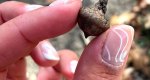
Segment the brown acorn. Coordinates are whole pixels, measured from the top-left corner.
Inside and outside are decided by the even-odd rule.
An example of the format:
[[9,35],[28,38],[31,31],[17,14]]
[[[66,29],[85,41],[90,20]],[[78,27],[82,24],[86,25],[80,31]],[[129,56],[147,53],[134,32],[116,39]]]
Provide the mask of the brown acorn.
[[99,0],[99,2],[92,6],[88,7],[82,7],[80,10],[78,17],[78,22],[79,26],[83,31],[85,35],[86,39],[88,36],[97,36],[101,34],[106,31],[109,27],[109,25],[108,21],[105,17],[106,10],[107,8],[106,9],[107,1],[109,0]]

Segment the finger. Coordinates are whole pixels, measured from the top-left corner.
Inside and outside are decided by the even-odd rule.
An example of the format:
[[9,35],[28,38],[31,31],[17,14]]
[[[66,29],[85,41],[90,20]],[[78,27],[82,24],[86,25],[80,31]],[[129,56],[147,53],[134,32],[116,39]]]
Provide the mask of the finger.
[[60,59],[59,60],[59,56],[57,52],[53,46],[47,41],[44,41],[40,42],[37,46],[31,53],[31,55],[35,62],[41,66],[53,66],[57,64],[58,63]]
[[[3,26],[14,25],[13,27],[16,27],[24,37],[28,40],[32,42],[35,42],[40,41],[47,38],[51,38],[62,34],[70,30],[75,24],[78,12],[80,8],[81,1],[79,0],[58,0],[54,2],[53,2],[50,6],[39,9],[20,16],[10,21],[3,25]],[[67,13],[67,17],[66,19],[66,15]],[[57,27],[54,27],[55,26]]]
[[58,52],[60,56],[60,60],[58,64],[59,65],[57,65],[54,67],[57,71],[62,73],[67,79],[68,80],[72,80],[74,75],[75,70],[78,62],[78,58],[76,54],[76,53],[73,52],[69,50],[60,50],[62,51],[58,51]]
[[8,68],[7,77],[6,75],[7,80],[26,80],[27,79],[26,76],[26,62],[24,58],[23,58],[19,60],[15,63],[8,67]]
[[14,18],[24,13],[41,7],[43,6],[39,5],[30,5],[25,3],[14,1],[7,1],[5,2],[0,4],[0,13],[1,15],[0,20],[0,24],[1,24]]
[[[0,69],[4,68],[22,57],[26,55],[36,46],[38,42],[46,38],[57,36],[66,32],[70,30],[75,23],[76,18],[80,7],[81,1],[79,0],[68,0],[68,2],[65,0],[59,0],[55,2],[53,2],[55,3],[51,6],[46,7],[33,11],[26,13],[17,17],[1,25],[0,30],[0,54]],[[66,16],[67,13],[67,18]],[[53,27],[56,26],[58,27]],[[4,53],[6,54],[3,54]]]
[[50,67],[40,67],[40,69],[38,73],[37,80],[61,80],[62,77],[60,73],[55,70],[54,68]]
[[7,71],[9,70],[6,69],[2,71],[0,71],[0,80],[6,80],[7,75]]
[[100,36],[96,38],[86,47],[80,60],[76,71],[74,80],[121,80],[121,78],[122,72],[125,66],[129,49],[130,49],[133,38],[134,32],[133,28],[129,26],[125,25],[119,25],[121,26],[117,26],[113,27],[106,32]]

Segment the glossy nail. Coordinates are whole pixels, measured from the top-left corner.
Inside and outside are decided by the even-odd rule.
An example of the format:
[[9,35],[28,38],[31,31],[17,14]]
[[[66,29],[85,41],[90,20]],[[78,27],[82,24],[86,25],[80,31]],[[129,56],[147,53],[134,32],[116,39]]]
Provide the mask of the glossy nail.
[[68,4],[76,0],[64,0],[64,4]]
[[41,51],[43,55],[44,58],[48,60],[59,60],[59,57],[56,50],[55,49],[52,45],[46,42],[42,42],[41,45]]
[[74,60],[70,62],[70,68],[72,73],[76,73],[75,72],[78,62],[77,60]]
[[76,0],[57,0],[55,1],[48,6],[56,6],[68,4],[73,2],[74,1]]
[[43,7],[42,5],[26,5],[25,7],[27,11],[32,11],[37,9]]
[[111,66],[119,66],[123,65],[124,61],[125,61],[131,46],[133,38],[134,32],[133,28],[129,26],[125,25],[121,25],[123,26],[119,26],[111,29],[108,35],[105,43],[103,49],[102,54],[102,58],[103,62]]

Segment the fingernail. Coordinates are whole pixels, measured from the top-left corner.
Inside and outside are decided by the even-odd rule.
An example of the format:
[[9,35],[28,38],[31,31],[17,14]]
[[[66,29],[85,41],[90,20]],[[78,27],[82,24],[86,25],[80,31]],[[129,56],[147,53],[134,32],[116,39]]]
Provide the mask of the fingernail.
[[59,60],[59,57],[56,50],[55,49],[52,45],[46,42],[42,42],[44,43],[41,43],[41,51],[45,59],[50,60]]
[[72,73],[76,73],[75,72],[78,62],[77,60],[74,60],[70,62],[70,68]]
[[55,1],[48,6],[56,6],[68,4],[73,2],[74,1],[76,0],[57,0]]
[[103,48],[102,54],[102,58],[103,62],[109,65],[114,66],[122,66],[127,57],[129,51],[132,43],[134,33],[134,29],[132,27],[125,25],[121,25],[123,26],[117,26],[119,27],[112,28],[108,34],[106,41]]
[[25,7],[27,11],[30,11],[35,10],[44,6],[40,5],[26,5]]
[[74,1],[76,0],[64,0],[64,4],[68,4],[73,2]]

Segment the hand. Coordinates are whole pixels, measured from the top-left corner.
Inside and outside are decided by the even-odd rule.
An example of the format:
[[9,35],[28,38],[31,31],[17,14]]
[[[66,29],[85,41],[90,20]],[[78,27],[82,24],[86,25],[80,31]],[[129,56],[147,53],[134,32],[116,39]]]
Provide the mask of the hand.
[[[58,51],[58,52],[46,41],[41,41],[48,38],[52,38],[62,34],[70,30],[75,25],[75,21],[80,7],[81,5],[81,1],[79,0],[67,2],[62,1],[57,1],[51,4],[51,6],[44,7],[37,5],[29,5],[24,3],[12,1],[0,4],[0,14],[2,15],[0,19],[1,26],[0,27],[0,44],[1,42],[0,49],[0,80],[10,79],[13,80],[26,80],[26,72],[25,68],[26,66],[24,57],[28,55],[31,55],[36,63],[40,65],[40,70],[38,74],[38,80],[57,80],[60,78],[62,73],[66,78],[71,79],[73,76],[73,68],[71,71],[70,67],[70,63],[75,64],[77,64],[78,59],[74,52],[73,52],[66,50]],[[48,68],[43,68],[46,66]],[[55,68],[53,67],[51,66],[55,66]]]
[[[24,57],[27,55],[31,55],[35,62],[41,66],[40,70],[37,76],[38,80],[60,80],[62,73],[68,80],[72,80],[74,71],[70,66],[70,63],[77,64],[77,57],[74,52],[67,50],[56,51],[51,44],[47,43],[47,41],[41,41],[48,38],[52,38],[60,35],[72,29],[76,22],[77,15],[79,10],[81,6],[81,0],[58,0],[54,2],[49,6],[45,7],[32,5],[28,5],[24,3],[17,2],[11,1],[13,2],[7,2],[0,4],[0,10],[1,14],[0,23],[1,23],[0,30],[0,44],[1,42],[0,49],[0,79],[3,80],[7,79],[18,80],[26,80],[25,72],[26,74],[25,67],[25,62]],[[103,79],[108,80],[112,79],[115,80],[120,80],[121,74],[126,62],[127,57],[126,57],[131,45],[134,31],[131,27],[124,25],[119,25],[121,26],[116,26],[110,29],[102,35],[96,38],[86,47],[80,60],[73,80],[99,80]]]

